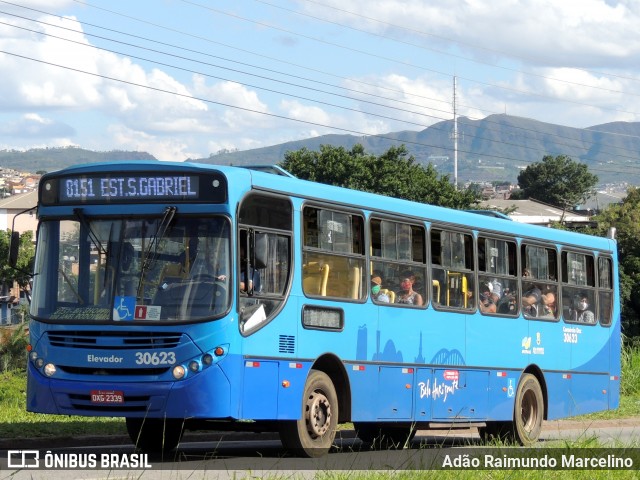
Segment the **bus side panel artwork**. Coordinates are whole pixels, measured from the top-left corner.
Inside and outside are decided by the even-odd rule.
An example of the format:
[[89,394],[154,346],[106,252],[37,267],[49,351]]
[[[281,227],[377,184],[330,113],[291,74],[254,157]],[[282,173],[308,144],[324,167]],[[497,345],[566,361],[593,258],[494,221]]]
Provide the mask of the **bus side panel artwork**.
[[433,419],[457,420],[472,419],[486,419],[488,408],[488,396],[489,372],[481,370],[460,370],[452,368],[446,369],[435,369],[431,384],[426,386],[424,394],[431,396],[433,403]]

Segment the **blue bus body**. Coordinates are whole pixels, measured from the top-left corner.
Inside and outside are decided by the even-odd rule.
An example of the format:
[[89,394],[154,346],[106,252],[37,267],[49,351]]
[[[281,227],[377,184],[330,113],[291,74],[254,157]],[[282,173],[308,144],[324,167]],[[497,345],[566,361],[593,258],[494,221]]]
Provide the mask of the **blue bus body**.
[[[404,429],[439,423],[480,426],[490,433],[516,423],[523,409],[549,420],[618,407],[620,368],[620,309],[615,241],[358,192],[240,168],[160,162],[76,166],[42,178],[38,211],[40,223],[30,328],[31,359],[28,366],[27,409],[33,412],[70,415],[126,417],[132,438],[139,435],[144,422],[175,420],[184,428],[202,428],[205,420],[279,427],[286,446],[310,456],[327,452],[335,432],[301,426],[309,402],[324,415],[314,418],[332,429],[336,422],[351,421],[369,437],[372,427]],[[144,277],[164,261],[173,266],[181,248],[188,249],[189,221],[197,226],[208,247],[209,262],[226,252],[224,280],[195,281],[181,275],[174,290],[181,307],[164,317],[175,306],[157,296],[173,287],[161,272],[147,281]],[[379,267],[389,279],[405,268],[420,271],[423,306],[377,303],[369,292],[370,280]],[[550,272],[536,288],[555,294],[551,318],[529,317],[517,299],[524,296],[527,278],[518,270],[529,263]],[[503,315],[479,310],[483,277],[513,288],[515,310]],[[573,297],[581,290],[601,313],[592,324],[573,321]],[[244,258],[245,248],[256,249],[258,235],[266,232],[271,254],[265,264]],[[214,295],[221,301],[206,314],[194,313],[186,303]],[[255,268],[263,272],[263,292],[239,286]],[[192,195],[188,189],[201,175],[224,192],[209,195],[204,180]],[[466,266],[448,249],[466,243]],[[519,394],[525,376],[537,384],[530,393]],[[104,307],[99,307],[101,284],[111,285]],[[512,264],[494,275],[492,262],[502,259]],[[105,197],[89,196],[87,178],[91,187],[107,189]],[[215,292],[193,296],[190,292],[205,283]],[[320,382],[308,401],[312,371]],[[139,265],[135,273],[125,272],[124,263]],[[408,247],[402,252],[403,233],[409,232]],[[47,198],[45,188],[58,189]]]

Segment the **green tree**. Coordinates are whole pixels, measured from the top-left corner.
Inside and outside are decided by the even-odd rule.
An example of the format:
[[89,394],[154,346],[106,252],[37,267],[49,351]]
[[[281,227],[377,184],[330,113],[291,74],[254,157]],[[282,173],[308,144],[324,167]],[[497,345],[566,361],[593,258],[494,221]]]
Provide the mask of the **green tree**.
[[578,204],[583,202],[595,193],[595,186],[598,181],[598,177],[588,171],[587,165],[576,162],[566,155],[553,156],[549,155],[543,157],[542,161],[531,164],[518,175],[518,182],[525,198],[532,198],[558,207],[563,209],[562,222],[566,211]]
[[4,288],[12,287],[14,280],[23,290],[27,288],[31,279],[35,249],[33,243],[33,235],[31,231],[24,232],[20,236],[20,248],[16,268],[11,267],[8,261],[11,232],[10,230],[0,232],[0,281]]
[[618,243],[618,251],[620,270],[620,293],[622,305],[622,317],[623,331],[627,337],[640,337],[640,189],[634,187],[628,190],[627,195],[621,204],[612,204],[602,212],[595,217],[598,226],[596,233],[604,236],[612,226],[616,229],[616,236]]
[[321,144],[319,151],[311,151],[305,148],[287,152],[284,160],[279,165],[298,178],[409,200],[460,209],[469,208],[478,201],[477,195],[471,191],[463,190],[456,190],[449,180],[449,176],[440,176],[432,165],[423,166],[417,162],[413,156],[409,155],[404,145],[391,148],[379,156],[365,153],[363,145],[357,144],[350,149]]

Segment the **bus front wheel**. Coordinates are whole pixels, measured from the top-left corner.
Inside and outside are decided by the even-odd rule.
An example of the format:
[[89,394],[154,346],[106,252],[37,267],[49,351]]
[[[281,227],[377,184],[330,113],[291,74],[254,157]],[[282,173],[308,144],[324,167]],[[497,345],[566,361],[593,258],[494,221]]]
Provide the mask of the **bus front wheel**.
[[130,438],[136,447],[145,452],[152,453],[160,453],[170,451],[177,447],[181,439],[183,431],[183,420],[179,419],[149,418],[126,418],[126,426],[128,434]]
[[542,390],[538,380],[533,374],[525,374],[522,377],[517,389],[514,410],[514,423],[513,428],[516,441],[525,447],[536,443],[541,433],[544,414],[544,400]]
[[331,380],[325,373],[318,370],[311,370],[306,382],[302,402],[302,414],[300,419],[296,421],[281,421],[279,431],[280,437],[284,447],[297,455],[311,457],[319,457],[327,453],[333,443],[336,432],[338,416],[338,404],[336,390]]

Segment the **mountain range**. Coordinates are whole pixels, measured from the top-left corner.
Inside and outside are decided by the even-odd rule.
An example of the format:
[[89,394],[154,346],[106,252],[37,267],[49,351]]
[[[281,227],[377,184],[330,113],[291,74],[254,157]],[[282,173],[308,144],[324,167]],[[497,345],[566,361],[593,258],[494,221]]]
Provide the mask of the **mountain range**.
[[[457,121],[458,141],[457,170],[459,182],[472,181],[515,181],[519,172],[528,165],[541,160],[546,155],[567,155],[575,160],[587,164],[591,172],[598,175],[600,183],[619,183],[640,184],[640,122],[614,122],[583,128],[573,128],[524,118],[501,114],[475,121],[461,116]],[[202,163],[233,165],[269,165],[282,161],[286,152],[305,148],[316,151],[323,144],[349,148],[358,143],[363,145],[366,152],[379,155],[393,145],[405,144],[408,151],[422,164],[432,163],[441,174],[447,174],[453,179],[454,165],[453,119],[437,123],[421,131],[401,131],[378,136],[326,135],[252,150],[214,153],[205,158],[189,159]],[[155,158],[145,152],[129,152],[123,151],[95,152],[76,147],[0,151],[0,167],[34,172],[55,170],[71,165],[104,161],[120,161]]]

